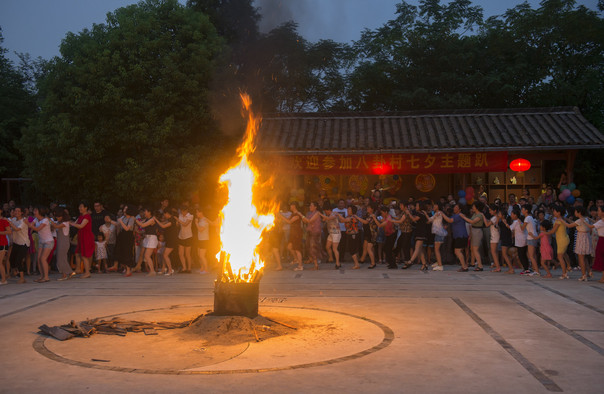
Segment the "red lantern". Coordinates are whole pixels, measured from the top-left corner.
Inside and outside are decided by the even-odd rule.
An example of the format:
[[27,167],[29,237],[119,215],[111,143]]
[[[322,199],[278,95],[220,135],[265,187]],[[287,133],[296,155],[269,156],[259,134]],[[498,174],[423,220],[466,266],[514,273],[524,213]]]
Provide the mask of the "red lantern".
[[520,158],[513,160],[510,164],[510,169],[517,172],[523,172],[528,170],[532,167],[530,161],[525,159]]

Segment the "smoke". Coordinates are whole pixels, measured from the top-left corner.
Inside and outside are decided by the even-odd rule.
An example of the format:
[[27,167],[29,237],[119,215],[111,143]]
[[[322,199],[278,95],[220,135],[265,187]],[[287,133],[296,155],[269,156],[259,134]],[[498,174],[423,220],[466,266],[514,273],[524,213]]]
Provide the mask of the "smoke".
[[255,0],[254,5],[258,8],[262,18],[259,24],[260,32],[266,33],[278,26],[289,21],[294,21],[298,23],[302,20],[306,19],[307,14],[311,5],[309,0],[297,0],[293,1],[289,0]]

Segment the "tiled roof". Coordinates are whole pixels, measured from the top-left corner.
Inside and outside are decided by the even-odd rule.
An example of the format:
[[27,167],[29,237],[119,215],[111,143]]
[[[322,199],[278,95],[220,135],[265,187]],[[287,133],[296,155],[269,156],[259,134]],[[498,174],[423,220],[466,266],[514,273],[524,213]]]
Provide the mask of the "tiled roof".
[[260,151],[286,154],[313,153],[365,153],[461,151],[480,150],[503,150],[512,151],[604,148],[604,135],[584,118],[576,107],[556,107],[550,108],[475,110],[424,111],[389,113],[314,113],[270,115],[264,118],[257,137],[257,147]]

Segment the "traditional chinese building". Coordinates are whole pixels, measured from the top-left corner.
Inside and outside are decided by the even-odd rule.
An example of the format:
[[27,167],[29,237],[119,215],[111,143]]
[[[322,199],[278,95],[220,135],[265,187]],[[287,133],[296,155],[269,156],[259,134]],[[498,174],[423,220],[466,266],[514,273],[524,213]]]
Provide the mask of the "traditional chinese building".
[[[281,178],[301,195],[303,188],[306,201],[316,197],[321,189],[333,198],[344,195],[349,191],[367,194],[378,180],[389,188],[385,197],[425,197],[434,198],[471,186],[477,188],[483,185],[491,201],[498,197],[503,198],[514,191],[517,195],[526,186],[534,197],[540,196],[549,162],[564,161],[566,170],[572,178],[574,160],[578,151],[585,149],[604,149],[604,135],[584,118],[577,108],[567,107],[548,108],[473,110],[421,111],[393,113],[320,113],[286,114],[264,117],[258,137],[258,151],[270,156],[273,167],[290,176]],[[509,169],[510,161],[521,157],[530,161],[532,167],[523,173],[517,173]]]

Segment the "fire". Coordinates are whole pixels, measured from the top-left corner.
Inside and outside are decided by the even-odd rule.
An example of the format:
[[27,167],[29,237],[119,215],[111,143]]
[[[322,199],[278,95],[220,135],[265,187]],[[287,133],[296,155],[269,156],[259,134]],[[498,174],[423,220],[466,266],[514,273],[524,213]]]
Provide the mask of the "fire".
[[248,161],[248,156],[255,151],[254,139],[261,121],[261,117],[254,115],[251,109],[251,101],[248,95],[241,94],[242,103],[248,117],[244,141],[237,151],[240,161],[220,176],[219,181],[228,191],[227,203],[220,213],[221,224],[220,231],[220,251],[216,256],[223,266],[221,282],[258,282],[261,276],[264,264],[258,253],[258,246],[262,240],[262,232],[271,228],[274,223],[274,214],[259,214],[257,208],[253,202],[253,189],[258,176],[258,170]]

